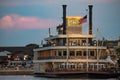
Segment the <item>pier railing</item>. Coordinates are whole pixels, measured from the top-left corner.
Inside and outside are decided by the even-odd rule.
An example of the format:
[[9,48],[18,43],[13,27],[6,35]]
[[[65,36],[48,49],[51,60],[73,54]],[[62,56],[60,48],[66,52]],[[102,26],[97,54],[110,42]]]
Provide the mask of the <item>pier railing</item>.
[[[66,59],[68,57],[64,56],[53,56],[49,57],[38,57],[38,60],[42,60],[51,59]],[[68,59],[86,59],[86,57],[74,56],[69,56]],[[97,57],[90,57],[87,59],[97,59]]]
[[[110,72],[115,73],[119,71],[117,69],[106,68],[94,69],[94,70],[90,68],[88,68],[88,71],[85,69],[80,68],[74,69],[73,68],[69,69],[65,68],[61,69],[62,68],[58,68],[54,69],[46,69],[46,72],[80,72],[78,73],[87,72]],[[120,72],[119,72],[119,73],[120,73]]]
[[13,68],[7,67],[2,67],[4,68],[0,68],[0,71],[15,71],[19,70],[24,71],[32,71],[34,69],[32,68],[25,68],[21,67],[23,68],[17,67],[11,67]]

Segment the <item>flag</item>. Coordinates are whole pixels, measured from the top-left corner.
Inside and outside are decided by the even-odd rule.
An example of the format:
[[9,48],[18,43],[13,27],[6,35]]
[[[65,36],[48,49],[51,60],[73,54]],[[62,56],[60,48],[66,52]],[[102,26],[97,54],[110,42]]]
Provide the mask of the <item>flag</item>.
[[81,19],[80,18],[79,23],[82,24],[86,22],[87,22],[87,15],[86,15]]

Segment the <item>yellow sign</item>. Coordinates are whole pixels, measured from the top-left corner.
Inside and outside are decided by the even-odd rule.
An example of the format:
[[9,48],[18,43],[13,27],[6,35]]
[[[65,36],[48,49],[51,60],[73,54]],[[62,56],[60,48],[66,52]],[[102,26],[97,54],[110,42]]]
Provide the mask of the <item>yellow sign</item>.
[[80,23],[80,19],[82,19],[82,16],[68,16],[66,17],[67,27],[81,27],[83,25],[81,24]]

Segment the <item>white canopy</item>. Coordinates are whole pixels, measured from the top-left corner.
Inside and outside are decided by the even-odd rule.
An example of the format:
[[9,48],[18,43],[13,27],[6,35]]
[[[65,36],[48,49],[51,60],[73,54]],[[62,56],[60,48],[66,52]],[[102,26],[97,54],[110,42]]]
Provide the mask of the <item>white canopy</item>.
[[11,54],[11,52],[7,51],[2,51],[1,53],[0,51],[0,56],[7,56],[7,54]]
[[110,56],[107,56],[106,61],[107,61],[114,64],[116,63],[112,61]]

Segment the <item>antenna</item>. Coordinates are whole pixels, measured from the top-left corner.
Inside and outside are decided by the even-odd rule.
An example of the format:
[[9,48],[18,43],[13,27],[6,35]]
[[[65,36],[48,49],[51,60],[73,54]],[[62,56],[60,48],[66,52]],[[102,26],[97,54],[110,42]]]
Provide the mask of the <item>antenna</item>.
[[49,38],[51,36],[51,32],[49,27]]

